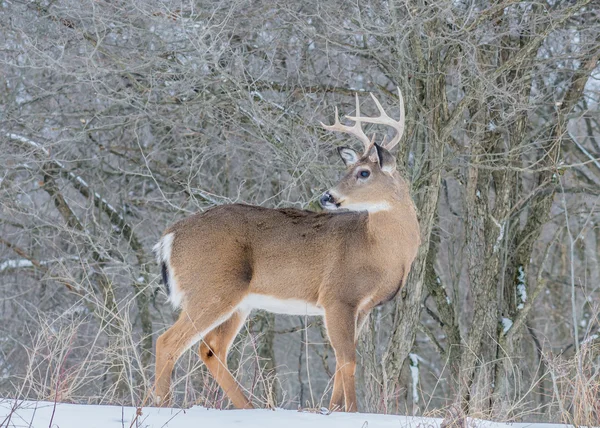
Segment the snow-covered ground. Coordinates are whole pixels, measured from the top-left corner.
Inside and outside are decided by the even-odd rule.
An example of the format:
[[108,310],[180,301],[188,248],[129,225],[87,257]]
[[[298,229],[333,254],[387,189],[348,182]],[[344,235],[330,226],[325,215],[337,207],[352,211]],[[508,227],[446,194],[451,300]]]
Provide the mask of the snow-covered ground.
[[[326,414],[281,410],[219,410],[196,407],[187,410],[147,407],[138,412],[136,408],[129,407],[68,404],[56,404],[49,402],[18,401],[0,398],[0,427],[89,428],[145,427],[194,428],[210,427],[219,428],[329,428],[333,427],[348,428],[401,428],[405,427],[424,428],[439,428],[442,419],[391,415],[334,413]],[[506,424],[475,420],[469,420],[468,427],[479,428],[502,428],[506,427],[521,428],[537,427],[550,428],[564,428],[569,426],[554,424]]]

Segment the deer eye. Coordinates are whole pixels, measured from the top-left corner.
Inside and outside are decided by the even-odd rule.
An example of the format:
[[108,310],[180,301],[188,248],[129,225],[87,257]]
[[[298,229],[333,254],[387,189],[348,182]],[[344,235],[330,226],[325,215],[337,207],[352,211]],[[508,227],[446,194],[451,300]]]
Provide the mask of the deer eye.
[[362,170],[364,171],[359,172],[359,176],[363,178],[366,178],[370,176],[370,172],[366,170]]

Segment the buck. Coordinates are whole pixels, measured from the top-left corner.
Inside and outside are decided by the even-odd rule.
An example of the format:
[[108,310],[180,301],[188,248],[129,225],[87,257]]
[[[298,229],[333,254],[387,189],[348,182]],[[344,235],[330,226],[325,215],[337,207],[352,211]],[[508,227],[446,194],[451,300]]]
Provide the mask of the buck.
[[[173,308],[182,308],[178,321],[157,339],[155,400],[159,406],[170,403],[170,381],[174,364],[185,351],[199,341],[199,356],[236,408],[253,408],[251,403],[227,367],[227,351],[251,310],[260,309],[281,314],[323,316],[330,342],[335,352],[336,363],[330,409],[356,411],[355,372],[355,346],[360,331],[371,309],[394,298],[405,283],[420,242],[419,225],[407,182],[397,170],[395,158],[388,152],[401,140],[405,117],[401,93],[399,89],[400,119],[396,121],[387,115],[378,100],[371,94],[380,113],[379,117],[361,117],[358,95],[356,101],[356,116],[345,116],[355,124],[349,127],[340,123],[336,107],[334,126],[321,125],[327,130],[343,132],[358,138],[365,145],[362,155],[347,147],[337,149],[348,170],[338,185],[323,194],[320,200],[324,213],[293,209],[274,209],[238,204],[218,206],[178,222],[165,231],[155,250],[168,296]],[[396,132],[393,139],[381,145],[373,143],[362,130],[362,122],[393,126]]]

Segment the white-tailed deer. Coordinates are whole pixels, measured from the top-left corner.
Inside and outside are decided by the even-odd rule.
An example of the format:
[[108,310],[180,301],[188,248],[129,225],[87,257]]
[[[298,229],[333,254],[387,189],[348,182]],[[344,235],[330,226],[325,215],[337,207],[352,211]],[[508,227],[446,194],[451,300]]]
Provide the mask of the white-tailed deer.
[[[335,123],[325,129],[352,134],[364,144],[362,156],[346,146],[338,149],[348,171],[338,185],[325,193],[320,201],[326,212],[315,212],[292,209],[273,209],[238,204],[218,206],[180,221],[167,229],[155,249],[170,302],[182,311],[176,323],[158,338],[156,346],[156,403],[163,404],[170,402],[170,380],[174,365],[183,352],[201,340],[199,355],[236,408],[252,408],[251,403],[226,367],[228,349],[252,308],[283,314],[323,316],[330,341],[335,352],[336,366],[330,409],[356,411],[355,374],[355,345],[359,332],[371,309],[394,298],[405,283],[420,242],[419,227],[408,184],[396,169],[395,158],[388,152],[400,141],[404,127],[404,110],[400,92],[400,121],[394,120],[387,115],[376,98],[372,97],[381,115],[375,118],[361,117],[356,96],[356,116],[345,116],[356,124],[347,127],[339,122],[337,108]],[[390,125],[397,131],[395,136],[385,147],[372,143],[362,130],[362,122]]]

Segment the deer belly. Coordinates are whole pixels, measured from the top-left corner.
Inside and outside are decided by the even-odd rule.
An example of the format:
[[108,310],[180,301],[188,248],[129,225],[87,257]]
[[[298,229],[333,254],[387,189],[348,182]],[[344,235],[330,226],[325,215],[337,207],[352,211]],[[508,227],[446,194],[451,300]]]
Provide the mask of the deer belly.
[[278,314],[295,315],[320,316],[324,315],[324,309],[318,306],[298,299],[281,299],[271,296],[251,293],[241,302],[240,306],[246,310],[259,309]]

